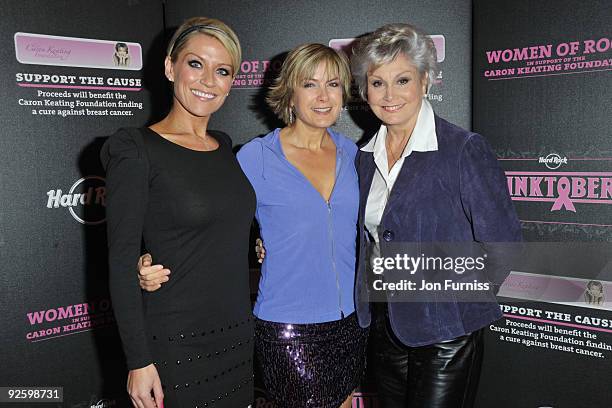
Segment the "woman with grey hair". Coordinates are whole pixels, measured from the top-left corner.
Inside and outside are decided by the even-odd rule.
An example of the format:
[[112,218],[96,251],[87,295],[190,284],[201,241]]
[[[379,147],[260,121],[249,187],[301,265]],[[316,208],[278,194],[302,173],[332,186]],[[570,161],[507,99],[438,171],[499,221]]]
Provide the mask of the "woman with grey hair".
[[491,290],[480,298],[459,302],[452,297],[442,302],[431,296],[406,302],[394,301],[395,292],[387,292],[384,301],[370,304],[371,291],[366,274],[366,243],[373,245],[373,256],[392,253],[395,245],[402,243],[445,242],[508,242],[521,240],[520,226],[505,185],[505,179],[490,148],[482,136],[460,128],[438,117],[425,97],[438,72],[435,47],[431,38],[409,24],[388,24],[359,39],[353,49],[352,71],[361,95],[382,123],[379,130],[358,152],[356,163],[360,181],[359,254],[356,284],[356,308],[360,324],[364,327],[371,326],[373,353],[372,367],[383,407],[469,407],[473,404],[482,356],[482,328],[501,317],[493,292],[503,281],[503,276],[491,282]]

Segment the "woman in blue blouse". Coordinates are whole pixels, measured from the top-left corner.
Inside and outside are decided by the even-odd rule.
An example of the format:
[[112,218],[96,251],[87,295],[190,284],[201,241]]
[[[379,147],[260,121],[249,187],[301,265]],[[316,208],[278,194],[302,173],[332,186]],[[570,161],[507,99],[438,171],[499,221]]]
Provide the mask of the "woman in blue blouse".
[[[320,44],[306,44],[296,48],[289,53],[267,98],[268,104],[287,126],[248,142],[238,153],[239,163],[255,190],[257,198],[256,218],[267,250],[254,311],[256,318],[256,352],[262,367],[265,386],[278,407],[347,408],[351,406],[351,394],[358,384],[364,367],[367,330],[360,328],[355,315],[353,292],[356,257],[356,241],[359,201],[359,187],[354,162],[358,148],[352,141],[329,127],[336,122],[350,91],[350,74],[347,57],[328,47]],[[157,273],[151,275],[148,283],[143,281],[143,288],[149,290],[158,287]],[[140,274],[150,271],[145,267]]]

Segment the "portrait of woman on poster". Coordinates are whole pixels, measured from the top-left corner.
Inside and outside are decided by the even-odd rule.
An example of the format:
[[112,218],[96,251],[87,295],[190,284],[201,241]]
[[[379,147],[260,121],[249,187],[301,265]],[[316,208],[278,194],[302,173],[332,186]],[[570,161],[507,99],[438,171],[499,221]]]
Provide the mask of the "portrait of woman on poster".
[[[500,309],[492,293],[487,294],[489,301],[449,301],[395,302],[387,292],[387,302],[370,303],[367,273],[366,244],[374,247],[372,254],[392,252],[394,243],[447,242],[471,242],[488,243],[521,241],[520,225],[506,187],[505,178],[490,147],[482,136],[449,123],[435,114],[426,96],[438,73],[436,50],[430,37],[409,24],[389,24],[359,38],[354,46],[351,61],[352,72],[362,97],[381,122],[380,130],[359,150],[356,162],[360,182],[359,239],[359,254],[355,294],[359,322],[364,327],[370,326],[373,355],[370,361],[382,407],[468,408],[472,406],[479,376],[482,353],[482,328],[501,317]],[[502,277],[492,283],[498,287],[504,281]],[[492,248],[489,261],[495,257]]]
[[587,283],[585,292],[584,293],[584,298],[586,303],[599,306],[603,305],[605,300],[603,284],[599,281],[592,280]]
[[[101,159],[106,171],[110,291],[115,315],[129,370],[127,386],[133,405],[138,408],[169,407],[207,407],[245,408],[251,404],[253,395],[252,353],[253,321],[250,309],[248,269],[248,247],[249,231],[255,209],[255,195],[233,154],[231,141],[226,134],[208,129],[209,118],[224,104],[240,65],[241,49],[235,33],[223,22],[212,18],[196,17],[186,21],[176,31],[169,44],[165,61],[165,75],[172,85],[173,104],[167,116],[149,127],[122,129],[108,139],[101,151]],[[134,275],[134,268],[141,253],[141,240],[160,263],[172,270],[173,279],[155,293],[142,292]]]
[[113,61],[115,66],[126,67],[130,65],[130,61],[129,48],[127,44],[122,42],[118,42],[115,46],[115,52],[113,55]]
[[[257,198],[256,217],[268,250],[268,256],[263,264],[257,299],[254,309],[256,354],[260,363],[267,392],[278,408],[314,407],[321,408],[352,407],[351,393],[359,384],[364,368],[367,330],[359,327],[354,310],[353,292],[355,271],[358,203],[358,182],[354,164],[357,147],[351,140],[330,128],[336,121],[349,94],[350,72],[346,56],[322,44],[304,44],[293,49],[285,59],[278,77],[269,91],[267,101],[270,107],[287,126],[244,144],[237,156],[242,168],[255,190]],[[148,257],[140,272],[142,287],[147,290],[156,290],[164,278],[160,272],[153,272]]]

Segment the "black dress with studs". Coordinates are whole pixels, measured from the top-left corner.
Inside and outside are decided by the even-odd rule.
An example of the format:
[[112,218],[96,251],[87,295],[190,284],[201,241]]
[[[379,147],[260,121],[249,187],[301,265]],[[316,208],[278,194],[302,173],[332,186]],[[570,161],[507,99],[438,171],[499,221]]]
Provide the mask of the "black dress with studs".
[[[163,385],[165,408],[217,407],[245,408],[251,403],[253,395],[252,370],[253,326],[249,295],[248,265],[249,231],[255,209],[255,194],[233,155],[229,136],[219,132],[208,132],[220,142],[217,150],[205,152],[192,150],[170,142],[148,128],[136,129],[122,129],[108,139],[101,152],[101,160],[107,172],[107,195],[106,199],[111,296],[129,370],[155,364]],[[171,270],[170,279],[157,292],[145,293],[138,286],[136,264],[141,252],[142,240],[155,261]]]

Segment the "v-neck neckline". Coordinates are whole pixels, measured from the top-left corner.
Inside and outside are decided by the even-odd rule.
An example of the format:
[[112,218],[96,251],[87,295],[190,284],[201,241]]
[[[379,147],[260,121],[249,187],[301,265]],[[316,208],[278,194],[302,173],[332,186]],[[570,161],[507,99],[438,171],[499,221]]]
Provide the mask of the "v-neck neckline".
[[280,134],[281,129],[280,128],[275,131],[275,141],[278,145],[278,148],[282,157],[289,167],[301,177],[319,197],[323,200],[326,205],[330,205],[340,173],[341,157],[341,150],[336,139],[334,137],[330,129],[326,129],[335,147],[335,161],[334,182],[328,198],[326,199],[302,171],[301,171],[287,158],[282,145]]

